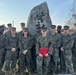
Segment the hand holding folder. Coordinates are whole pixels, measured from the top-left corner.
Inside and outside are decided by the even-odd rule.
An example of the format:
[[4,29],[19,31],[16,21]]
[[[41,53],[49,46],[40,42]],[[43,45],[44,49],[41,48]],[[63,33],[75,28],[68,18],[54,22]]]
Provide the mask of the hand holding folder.
[[44,57],[47,53],[48,54],[49,49],[47,48],[40,48],[40,55],[41,53]]

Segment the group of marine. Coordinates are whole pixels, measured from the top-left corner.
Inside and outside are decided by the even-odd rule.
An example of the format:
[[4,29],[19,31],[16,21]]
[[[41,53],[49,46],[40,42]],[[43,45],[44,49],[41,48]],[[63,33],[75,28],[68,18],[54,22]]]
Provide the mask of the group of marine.
[[[35,35],[31,35],[29,32],[27,27],[25,27],[25,23],[21,23],[21,29],[23,29],[19,32],[16,31],[16,27],[12,27],[12,24],[11,23],[7,24],[8,28],[8,32],[4,32],[5,30],[5,29],[4,25],[0,25],[0,75],[25,75],[24,72],[24,71],[27,67],[29,75],[48,75],[48,73],[53,74],[59,74],[57,73],[66,74],[71,74],[76,73],[76,32],[70,33],[70,27],[66,25],[64,27],[62,33],[62,26],[60,25],[59,24],[56,28],[56,25],[51,25],[50,28],[50,32],[51,32],[48,36],[47,31],[48,30],[46,26],[41,27],[38,25],[36,25],[36,33]],[[16,65],[18,62],[18,69],[16,72]]]

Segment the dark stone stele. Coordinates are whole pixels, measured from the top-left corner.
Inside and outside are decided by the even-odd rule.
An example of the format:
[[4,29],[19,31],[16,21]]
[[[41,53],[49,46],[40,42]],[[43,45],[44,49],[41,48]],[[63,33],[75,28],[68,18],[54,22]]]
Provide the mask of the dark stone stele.
[[50,27],[52,24],[51,18],[50,17],[49,10],[48,6],[46,2],[41,3],[43,4],[38,5],[32,9],[28,18],[27,25],[29,31],[31,35],[34,35],[36,32],[36,26],[37,24],[40,25],[41,28],[43,25],[46,25],[48,30],[48,34],[50,31]]

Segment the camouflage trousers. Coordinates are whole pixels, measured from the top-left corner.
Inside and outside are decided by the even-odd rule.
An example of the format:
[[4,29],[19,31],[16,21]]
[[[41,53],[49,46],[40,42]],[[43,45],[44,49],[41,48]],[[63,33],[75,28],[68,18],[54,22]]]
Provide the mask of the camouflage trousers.
[[60,72],[62,73],[66,72],[66,67],[65,63],[64,54],[61,50],[60,52]]
[[2,69],[4,64],[5,56],[5,54],[4,56],[5,52],[0,52],[0,71]]
[[54,64],[54,70],[56,73],[57,69],[57,64],[59,56],[59,49],[55,48],[53,48],[53,54],[52,55],[54,62],[55,66]]
[[76,53],[75,51],[72,55],[72,56],[73,68],[76,73]]
[[14,69],[16,66],[17,58],[18,52],[16,52],[6,51],[6,55],[5,59],[6,63],[5,64],[5,70],[8,71],[10,70],[10,63],[11,65],[11,69]]
[[[72,61],[72,54],[71,50],[65,50],[63,53],[64,58],[66,67],[66,74],[72,74],[73,70]],[[66,51],[67,51],[67,52],[66,53]]]
[[37,56],[36,62],[37,66],[37,75],[44,75],[42,74],[47,75],[49,63],[50,61],[50,55],[47,57],[41,57]]
[[31,55],[29,54],[24,55],[22,52],[20,52],[19,57],[19,64],[20,64],[19,68],[21,72],[25,72],[23,71],[27,68],[30,73],[31,71]]

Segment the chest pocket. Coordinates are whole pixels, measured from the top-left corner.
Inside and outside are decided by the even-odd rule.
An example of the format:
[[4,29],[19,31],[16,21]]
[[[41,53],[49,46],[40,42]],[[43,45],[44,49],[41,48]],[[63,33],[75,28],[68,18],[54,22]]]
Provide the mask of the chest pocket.
[[48,38],[44,38],[40,40],[40,46],[44,47],[48,47],[49,41],[49,39]]
[[67,47],[68,42],[69,44],[70,39],[69,38],[69,34],[68,36],[64,36],[63,39],[63,41],[62,41],[65,47],[66,45]]
[[17,38],[9,38],[9,44],[12,45],[17,45]]
[[30,40],[26,38],[22,39],[22,44],[25,45],[29,45],[29,42]]
[[69,43],[69,37],[67,36],[63,38],[63,42],[67,43],[68,41]]
[[52,38],[54,42],[57,42],[58,36],[56,35],[57,36],[53,36]]
[[57,45],[58,40],[57,42],[58,38],[57,36],[52,36],[52,44],[53,46],[57,46]]

